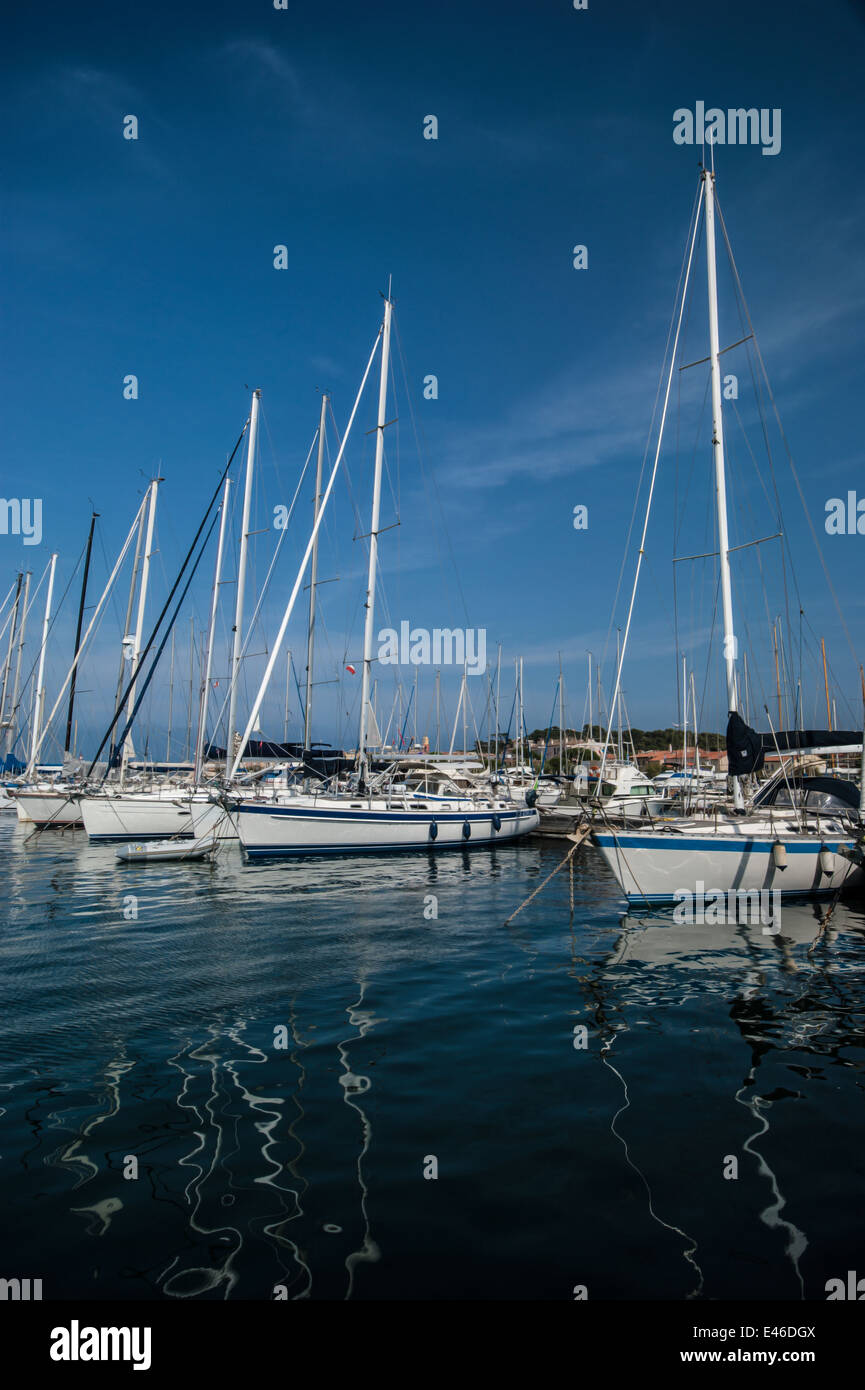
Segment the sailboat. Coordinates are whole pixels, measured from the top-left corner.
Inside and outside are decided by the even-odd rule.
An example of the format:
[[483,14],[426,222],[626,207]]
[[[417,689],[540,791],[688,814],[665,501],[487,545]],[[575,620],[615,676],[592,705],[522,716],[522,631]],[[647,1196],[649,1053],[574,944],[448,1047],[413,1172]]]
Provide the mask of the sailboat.
[[224,800],[235,815],[240,843],[249,857],[375,852],[399,849],[425,849],[495,843],[515,838],[538,827],[538,810],[491,793],[422,799],[394,779],[395,768],[372,774],[369,753],[376,725],[370,699],[375,623],[375,600],[384,448],[391,325],[393,305],[389,295],[385,298],[383,319],[325,492],[317,508],[314,526],[246,730],[237,747],[228,780],[236,775],[242,752],[255,725],[298,592],[317,537],[347,441],[376,352],[380,349],[380,370],[372,508],[364,633],[364,647],[356,776],[348,789],[323,787],[308,791],[293,789],[266,798],[229,794]]
[[[738,711],[737,644],[734,627],[727,511],[715,238],[716,191],[714,169],[703,169],[657,446],[652,484],[656,475],[701,207],[705,217],[714,470],[728,717],[727,747],[733,790],[733,810],[666,824],[662,831],[594,830],[592,838],[630,902],[659,903],[677,900],[686,893],[773,890],[787,896],[812,895],[865,886],[863,827],[865,823],[865,742],[854,733],[792,731],[764,736],[779,755],[834,751],[841,747],[862,754],[859,789],[851,782],[822,785],[827,779],[807,777],[786,762],[746,809],[741,777],[755,768],[763,750],[760,737],[747,728]],[[625,637],[630,627],[648,523],[647,510]],[[623,651],[617,669],[615,701],[621,682]]]
[[[129,734],[123,739],[118,783],[107,783],[81,797],[81,808],[85,828],[91,842],[194,840],[211,833],[221,838],[234,836],[230,821],[200,785],[217,606],[225,541],[231,480],[226,476],[222,488],[215,574],[212,592],[206,661],[200,690],[199,717],[192,785],[175,785],[169,781],[159,785],[127,786],[130,745]],[[135,711],[137,678],[141,650],[155,512],[156,480],[152,484],[138,606],[137,621],[131,648],[131,680],[128,687],[128,711],[130,722]],[[249,476],[255,443],[255,425],[259,392],[254,392],[246,470]],[[133,570],[126,623],[131,617],[137,565]],[[243,586],[239,579],[236,593],[242,616]],[[122,658],[118,695],[122,692],[125,662]],[[244,536],[248,526],[248,512],[244,510]]]
[[[31,711],[31,742],[24,784],[13,792],[18,820],[41,827],[54,826],[65,828],[80,825],[81,819],[74,787],[57,779],[39,778],[37,764],[48,723],[43,729],[46,690],[44,682],[47,645],[51,624],[52,606],[57,557],[55,552],[49,562],[47,594],[38,664]],[[80,635],[93,535],[94,516],[91,523],[79,612],[78,633],[76,637],[76,659],[80,648]],[[71,686],[66,751],[68,757],[75,684]]]

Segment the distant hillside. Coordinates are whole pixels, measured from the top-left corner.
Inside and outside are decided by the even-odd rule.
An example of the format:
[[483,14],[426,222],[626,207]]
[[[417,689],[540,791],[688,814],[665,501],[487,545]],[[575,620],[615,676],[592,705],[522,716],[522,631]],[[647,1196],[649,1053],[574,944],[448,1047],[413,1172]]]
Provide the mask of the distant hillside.
[[[623,739],[630,745],[632,739],[635,752],[666,750],[671,747],[678,750],[683,744],[683,731],[679,728],[669,727],[664,729],[644,730],[635,728],[623,731]],[[579,732],[572,729],[565,729],[565,738],[569,741],[591,738],[603,743],[606,736],[606,729],[596,724],[590,729],[586,724]],[[701,731],[699,735],[699,748],[709,751],[725,749],[725,735],[717,733]],[[530,741],[543,743],[547,737],[547,730],[537,728],[528,735]],[[559,726],[553,726],[549,733],[551,746],[559,740]],[[693,732],[689,731],[688,746],[693,748]]]

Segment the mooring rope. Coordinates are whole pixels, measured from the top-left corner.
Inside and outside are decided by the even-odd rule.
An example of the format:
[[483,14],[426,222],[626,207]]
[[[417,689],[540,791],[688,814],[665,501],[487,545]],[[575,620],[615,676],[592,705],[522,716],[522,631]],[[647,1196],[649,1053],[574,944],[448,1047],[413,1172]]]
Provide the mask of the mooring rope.
[[503,925],[507,926],[544,888],[551,880],[557,874],[571,861],[573,856],[587,837],[591,829],[591,825],[583,825],[578,839],[574,843],[564,858],[559,864],[518,907],[505,921]]

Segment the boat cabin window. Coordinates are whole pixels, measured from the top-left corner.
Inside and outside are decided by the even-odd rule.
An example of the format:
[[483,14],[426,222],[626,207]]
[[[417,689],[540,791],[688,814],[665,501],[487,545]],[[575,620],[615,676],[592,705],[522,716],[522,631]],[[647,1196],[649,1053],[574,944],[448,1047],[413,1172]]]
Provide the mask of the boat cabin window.
[[813,788],[804,790],[796,785],[791,790],[786,786],[781,786],[773,800],[768,803],[780,808],[803,807],[808,810],[817,811],[839,812],[850,811],[850,806],[847,800],[828,791]]
[[850,809],[846,802],[842,799],[824,791],[808,790],[806,800],[806,809],[826,811],[842,811]]

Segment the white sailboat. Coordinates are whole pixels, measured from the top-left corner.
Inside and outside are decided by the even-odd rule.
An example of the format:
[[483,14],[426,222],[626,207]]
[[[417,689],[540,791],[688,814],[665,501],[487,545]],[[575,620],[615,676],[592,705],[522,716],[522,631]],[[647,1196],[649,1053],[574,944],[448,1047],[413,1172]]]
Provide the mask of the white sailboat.
[[648,833],[596,831],[592,837],[631,902],[647,904],[678,901],[683,893],[771,890],[789,896],[825,894],[843,888],[865,887],[863,868],[863,813],[856,784],[839,778],[798,777],[784,767],[763,787],[746,813],[737,817],[726,814],[667,822],[662,830]]
[[375,723],[370,700],[378,545],[386,415],[392,300],[386,296],[383,319],[326,489],[316,513],[313,529],[263,680],[229,774],[236,776],[241,754],[256,721],[318,533],[376,350],[381,350],[373,496],[367,586],[357,771],[354,786],[349,790],[288,791],[263,801],[253,796],[227,798],[236,816],[239,839],[248,857],[354,853],[495,843],[527,833],[538,826],[538,810],[493,796],[460,795],[423,800],[410,789],[395,785],[391,771],[370,775],[369,744]]
[[[629,900],[636,903],[670,902],[685,893],[774,890],[786,895],[816,894],[865,885],[862,830],[865,825],[865,756],[863,752],[859,790],[847,782],[845,792],[792,782],[790,769],[784,764],[769,790],[757,795],[745,814],[743,789],[738,772],[751,770],[746,764],[732,765],[733,812],[716,811],[711,817],[681,820],[655,832],[596,830],[592,838]],[[694,223],[652,477],[654,484],[702,203],[705,216],[714,466],[718,547],[724,635],[724,657],[730,730],[738,724],[737,647],[733,617],[725,471],[715,239],[715,170],[704,170]],[[649,517],[647,509],[625,636],[627,642]],[[618,665],[614,701],[620,688],[623,652]],[[787,749],[794,750],[801,741],[790,734]]]
[[31,742],[24,783],[12,793],[19,821],[39,827],[52,826],[67,828],[80,824],[81,819],[76,796],[73,789],[63,784],[61,780],[38,776],[37,763],[44,736],[51,718],[45,723],[45,693],[44,676],[48,637],[50,628],[57,554],[53,554],[49,562],[47,594],[37,672],[31,708]]
[[[232,820],[214,803],[209,791],[200,787],[217,606],[227,526],[230,479],[226,478],[223,486],[214,580],[212,594],[206,656],[199,701],[199,718],[192,783],[185,785],[166,783],[154,786],[131,787],[127,786],[128,740],[125,741],[119,785],[108,783],[90,790],[79,799],[85,829],[91,842],[156,841],[172,838],[186,841],[210,834],[220,839],[236,838]],[[142,577],[133,659],[134,677],[140,648],[147,582],[146,569]],[[128,709],[131,716],[135,702],[135,683],[130,686]],[[250,456],[254,445],[253,431],[250,435]]]

